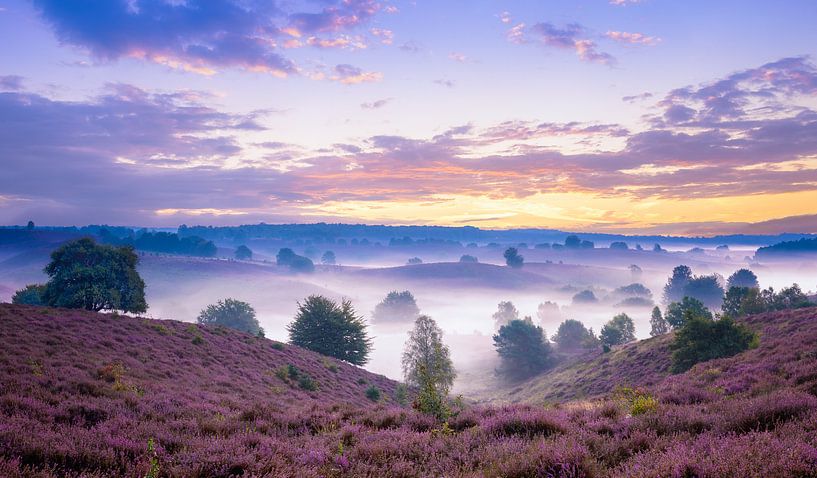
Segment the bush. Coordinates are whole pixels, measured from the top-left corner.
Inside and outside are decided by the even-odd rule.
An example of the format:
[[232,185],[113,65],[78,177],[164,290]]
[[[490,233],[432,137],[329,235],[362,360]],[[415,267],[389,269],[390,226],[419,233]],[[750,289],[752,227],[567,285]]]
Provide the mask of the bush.
[[513,320],[500,328],[498,333],[493,336],[494,345],[505,366],[505,373],[512,376],[529,376],[537,373],[547,368],[551,363],[551,347],[541,327],[534,325],[531,320]]
[[37,284],[30,284],[21,289],[16,291],[12,298],[12,303],[15,304],[32,305],[39,306],[46,305],[44,298],[46,287],[45,285]]
[[372,385],[366,389],[365,394],[368,399],[374,402],[376,402],[380,400],[381,396],[381,392],[379,388],[373,385]]
[[259,325],[255,311],[248,303],[230,298],[220,300],[215,304],[209,305],[199,313],[197,321],[200,325],[209,326],[223,326],[251,334],[256,335],[263,333],[263,329]]
[[398,323],[412,321],[416,319],[420,313],[420,310],[413,295],[410,291],[406,290],[401,292],[395,291],[389,292],[383,300],[377,304],[372,314],[374,320],[380,322],[396,322]]
[[626,314],[622,313],[617,315],[602,327],[600,334],[600,339],[602,344],[610,347],[617,345],[625,344],[635,340],[635,330],[633,320]]
[[744,325],[735,323],[733,319],[726,317],[716,321],[700,316],[689,316],[684,325],[677,331],[671,347],[673,351],[672,358],[672,371],[676,373],[684,372],[697,363],[718,358],[733,356],[757,344],[758,339],[757,335],[748,330]]
[[340,305],[325,297],[314,295],[308,297],[304,302],[298,304],[298,312],[293,322],[287,326],[292,344],[357,365],[362,365],[366,363],[371,349],[371,342],[366,330],[366,325],[362,318],[355,313],[350,301],[344,300]]

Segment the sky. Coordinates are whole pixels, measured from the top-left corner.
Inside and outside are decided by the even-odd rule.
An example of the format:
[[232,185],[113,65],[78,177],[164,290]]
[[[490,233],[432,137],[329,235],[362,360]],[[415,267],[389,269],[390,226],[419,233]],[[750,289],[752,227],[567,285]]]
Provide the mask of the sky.
[[0,224],[64,225],[98,223],[147,226],[300,222],[467,225],[489,228],[536,227],[580,231],[687,234],[817,232],[817,2],[627,0],[437,1],[323,0],[0,0]]

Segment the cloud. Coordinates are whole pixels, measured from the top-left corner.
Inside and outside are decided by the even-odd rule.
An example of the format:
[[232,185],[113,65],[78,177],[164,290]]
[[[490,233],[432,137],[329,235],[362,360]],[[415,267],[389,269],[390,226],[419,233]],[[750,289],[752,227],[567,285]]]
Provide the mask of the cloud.
[[498,16],[502,24],[510,24],[512,20],[510,12],[506,11],[502,11]]
[[359,68],[348,64],[337,64],[333,70],[333,74],[330,79],[347,85],[371,82],[376,82],[382,80],[382,74],[378,72],[366,72]]
[[435,84],[449,88],[452,88],[456,86],[456,84],[453,80],[441,79],[437,79],[432,82],[435,83]]
[[387,29],[375,28],[370,29],[370,33],[379,39],[382,44],[389,45],[393,44],[393,38],[394,36],[393,31]]
[[[281,49],[309,45],[321,48],[364,48],[365,42],[346,33],[364,24],[380,10],[380,3],[369,0],[328,0],[321,2],[324,6],[318,12],[290,12],[278,6],[277,2],[252,2],[237,0],[189,0],[185,1],[143,0],[136,2],[97,0],[78,2],[58,0],[33,0],[42,17],[52,26],[60,42],[87,50],[96,60],[104,62],[125,58],[133,58],[203,74],[213,74],[225,68],[237,68],[266,73],[281,77],[297,74],[299,70],[295,63],[281,54]],[[317,34],[333,34],[328,39]]]
[[640,94],[627,96],[622,97],[622,101],[626,102],[631,103],[638,101],[648,100],[654,96],[651,92],[645,92]]
[[465,63],[469,61],[470,59],[465,54],[457,52],[453,52],[449,53],[448,58],[453,61],[460,63]]
[[22,76],[14,75],[0,75],[0,90],[11,91],[17,91],[23,89],[23,82],[24,78]]
[[645,35],[640,33],[636,33],[619,31],[608,31],[605,36],[613,40],[621,43],[637,45],[645,45],[652,46],[661,42],[661,38]]
[[[160,93],[118,84],[85,101],[62,101],[24,91],[0,93],[0,157],[5,158],[0,178],[5,218],[38,210],[76,222],[124,217],[150,221],[158,210],[243,211],[245,220],[264,217],[264,211],[273,210],[288,217],[337,212],[326,205],[360,204],[380,207],[401,202],[427,202],[446,195],[489,201],[522,200],[540,194],[579,194],[640,204],[717,199],[723,204],[753,196],[765,199],[780,194],[810,194],[817,190],[817,112],[809,107],[817,96],[817,68],[805,58],[788,58],[740,71],[713,81],[672,90],[653,104],[657,112],[637,129],[609,123],[510,121],[488,126],[460,125],[426,138],[386,135],[335,144],[318,151],[278,142],[244,145],[240,131],[260,130],[259,113],[228,114],[206,106],[207,95],[195,92]],[[341,70],[347,79],[364,74],[352,66]],[[801,203],[798,209],[788,215],[805,213]]]
[[609,0],[610,5],[623,6],[632,5],[637,4],[642,2],[644,0]]
[[381,108],[385,106],[392,101],[392,98],[386,98],[382,99],[376,100],[372,102],[367,102],[360,104],[361,108],[366,109],[377,109]]
[[399,47],[401,50],[410,53],[417,53],[421,51],[422,47],[416,42],[412,40],[408,41]]
[[548,22],[542,22],[532,26],[530,30],[542,44],[556,48],[573,50],[582,61],[593,62],[604,64],[615,64],[615,58],[609,54],[604,52],[600,52],[596,43],[587,37],[587,33],[583,26],[576,23],[572,23],[560,28]]

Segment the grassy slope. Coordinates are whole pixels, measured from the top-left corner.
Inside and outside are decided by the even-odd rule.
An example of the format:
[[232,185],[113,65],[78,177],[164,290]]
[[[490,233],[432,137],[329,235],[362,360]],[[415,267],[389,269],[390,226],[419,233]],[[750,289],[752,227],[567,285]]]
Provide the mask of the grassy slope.
[[[609,393],[617,386],[660,388],[672,385],[677,379],[670,376],[672,333],[662,336],[640,341],[617,348],[607,354],[596,352],[566,362],[548,372],[519,383],[504,384],[492,378],[474,377],[472,387],[463,392],[478,401],[492,403],[513,402],[559,402],[597,397]],[[801,360],[792,355],[792,351],[809,350],[809,344],[817,344],[817,307],[799,310],[768,313],[745,318],[743,322],[760,334],[760,346],[732,358],[717,360],[698,365],[684,376],[695,377],[715,369],[719,375],[730,368],[740,372],[742,367],[771,367],[794,366]],[[817,346],[810,347],[817,353]]]
[[[368,403],[364,393],[367,386],[357,383],[363,381],[376,385],[388,396],[393,394],[395,382],[357,367],[294,346],[279,344],[225,328],[207,328],[192,324],[170,320],[154,320],[72,310],[0,304],[0,360],[5,390],[26,382],[34,367],[41,371],[43,379],[63,381],[68,389],[106,388],[105,382],[99,378],[99,370],[109,364],[120,363],[124,368],[121,381],[128,386],[141,388],[147,393],[194,395],[206,401],[272,399],[280,403],[294,403],[306,400],[346,402],[358,404]],[[319,383],[319,390],[312,392],[302,390],[295,384],[287,384],[275,375],[275,369],[289,364],[305,371]],[[195,346],[192,338],[199,334],[204,342]]]

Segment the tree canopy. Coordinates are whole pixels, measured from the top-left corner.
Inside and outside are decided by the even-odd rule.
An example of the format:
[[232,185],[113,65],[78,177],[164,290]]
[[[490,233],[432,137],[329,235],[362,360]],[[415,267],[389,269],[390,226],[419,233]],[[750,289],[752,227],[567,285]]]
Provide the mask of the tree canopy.
[[374,321],[383,322],[403,323],[415,320],[421,312],[411,291],[406,290],[401,292],[395,291],[389,292],[383,300],[377,304],[372,314]]
[[684,289],[687,284],[692,278],[692,269],[685,265],[679,265],[673,269],[672,274],[664,288],[664,293],[663,298],[665,304],[681,301],[684,296]]
[[495,330],[497,330],[502,326],[514,320],[519,320],[519,312],[511,301],[503,301],[498,304],[496,312],[492,316],[495,326]]
[[551,346],[546,337],[542,328],[533,324],[530,320],[517,320],[511,321],[500,328],[497,334],[493,336],[494,346],[502,360],[506,374],[513,376],[529,376],[540,372],[548,367],[551,363]]
[[742,324],[738,324],[729,317],[725,317],[715,321],[702,316],[690,316],[683,326],[676,333],[672,346],[672,371],[677,373],[686,371],[697,363],[718,358],[732,356],[749,348],[757,343],[758,337]]
[[263,331],[258,322],[254,308],[249,303],[230,298],[220,300],[215,304],[211,304],[201,311],[197,318],[197,322],[202,325],[209,326],[222,326],[245,332],[254,335],[262,335]]
[[448,393],[456,376],[456,372],[451,361],[449,348],[444,344],[442,339],[443,333],[434,320],[426,315],[421,315],[415,321],[413,329],[409,333],[409,337],[406,343],[402,357],[402,367],[405,383],[418,388],[422,388],[427,384],[421,383],[425,380],[431,380],[436,390],[444,395]]
[[363,365],[367,363],[372,344],[367,332],[367,327],[363,318],[357,315],[349,300],[344,300],[339,304],[332,300],[318,295],[311,295],[302,303],[298,303],[298,311],[294,320],[287,328],[291,343],[298,346],[357,365]]
[[592,332],[586,328],[582,322],[574,319],[567,319],[560,324],[555,335],[552,337],[552,341],[556,344],[559,350],[564,351],[573,351],[588,347],[592,347],[595,343],[596,339]]
[[93,311],[108,310],[139,313],[147,310],[144,292],[145,285],[136,269],[138,257],[131,246],[116,247],[97,244],[92,238],[81,238],[65,244],[54,251],[51,255],[51,262],[44,268],[50,279],[44,288],[43,301],[52,306],[71,308],[79,308]]
[[248,260],[252,259],[253,253],[246,245],[241,245],[236,248],[235,254],[235,258],[239,260]]
[[335,265],[336,263],[336,257],[334,252],[330,250],[326,250],[321,257],[321,263],[325,265]]
[[617,315],[603,326],[600,332],[600,340],[603,345],[610,346],[625,344],[635,340],[635,328],[632,320],[625,312]]
[[44,297],[46,286],[41,284],[30,284],[21,289],[16,291],[12,298],[12,304],[36,305],[38,306],[47,305],[44,301]]
[[673,302],[667,308],[665,318],[669,325],[675,329],[682,327],[688,318],[692,316],[707,318],[708,320],[712,320],[713,316],[707,307],[698,299],[691,297],[685,297],[679,302]]
[[508,266],[514,268],[521,268],[524,263],[524,257],[518,253],[518,249],[514,247],[510,247],[505,250],[503,255],[505,259]]
[[744,268],[736,271],[727,279],[727,290],[734,287],[759,288],[759,283],[756,275],[750,270]]
[[668,333],[670,329],[669,323],[667,321],[663,316],[659,307],[655,306],[653,309],[651,314],[650,323],[651,328],[650,332],[650,336],[654,337]]

